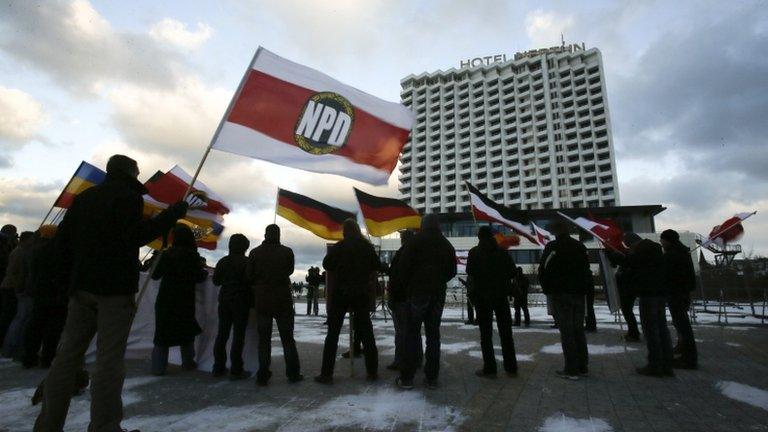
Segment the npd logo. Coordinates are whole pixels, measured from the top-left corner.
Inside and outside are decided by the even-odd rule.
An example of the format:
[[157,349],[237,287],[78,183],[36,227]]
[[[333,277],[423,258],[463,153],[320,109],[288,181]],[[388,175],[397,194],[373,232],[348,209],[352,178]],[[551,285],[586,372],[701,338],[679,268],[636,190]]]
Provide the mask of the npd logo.
[[330,153],[339,149],[345,145],[348,139],[354,119],[354,109],[350,102],[340,95],[332,92],[321,92],[312,96],[307,102],[299,118],[295,132],[295,142],[305,151],[316,155]]

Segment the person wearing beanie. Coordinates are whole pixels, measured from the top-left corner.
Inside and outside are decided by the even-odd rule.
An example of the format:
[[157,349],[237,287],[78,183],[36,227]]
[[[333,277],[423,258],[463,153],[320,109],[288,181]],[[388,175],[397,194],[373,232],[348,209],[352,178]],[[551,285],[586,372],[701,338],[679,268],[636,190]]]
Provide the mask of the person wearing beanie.
[[484,377],[495,377],[497,373],[497,365],[493,343],[493,323],[495,314],[502,353],[504,370],[510,376],[517,376],[517,364],[512,329],[512,319],[508,297],[512,295],[513,280],[518,272],[509,252],[499,247],[489,226],[481,226],[478,231],[479,244],[469,251],[466,271],[473,289],[473,302],[476,306],[483,361],[483,367],[475,372],[477,376]]
[[216,377],[223,376],[227,371],[226,365],[227,361],[226,345],[231,333],[233,338],[230,350],[230,365],[229,374],[231,380],[247,379],[252,372],[244,370],[242,357],[244,345],[246,328],[248,323],[249,313],[253,306],[252,294],[246,272],[248,260],[246,253],[250,245],[248,238],[244,234],[237,233],[230,237],[228,246],[229,254],[221,259],[216,265],[213,275],[213,284],[220,287],[218,299],[218,330],[213,350],[214,356],[214,365],[211,373]]
[[440,328],[445,301],[448,282],[455,277],[457,272],[456,255],[454,248],[441,232],[438,216],[434,214],[427,214],[422,219],[421,230],[403,249],[396,270],[406,294],[407,310],[404,357],[396,383],[402,389],[413,389],[413,381],[419,362],[419,347],[421,343],[421,329],[423,325],[426,342],[424,353],[424,383],[427,388],[433,389],[437,387],[440,364]]
[[681,357],[674,359],[672,364],[673,368],[690,369],[696,369],[698,365],[697,347],[693,331],[688,314],[691,303],[690,293],[696,288],[696,278],[690,249],[681,243],[679,234],[675,230],[668,229],[661,233],[660,240],[664,253],[664,272],[668,293],[668,306],[678,338],[677,346]]
[[332,291],[329,295],[327,304],[328,328],[323,348],[321,373],[313,379],[320,384],[332,384],[339,338],[345,315],[349,312],[352,319],[355,336],[362,344],[367,377],[369,381],[378,381],[378,351],[376,346],[370,312],[375,303],[375,290],[371,289],[372,283],[381,267],[381,263],[372,244],[362,236],[359,225],[354,219],[346,219],[343,224],[343,239],[330,247],[323,261],[323,267],[328,273],[329,284]]
[[121,395],[125,376],[124,358],[128,337],[136,310],[135,299],[139,281],[139,249],[169,231],[186,213],[188,204],[182,200],[174,204],[151,219],[144,219],[143,215],[145,187],[137,179],[139,172],[137,161],[123,155],[114,155],[108,160],[106,178],[103,182],[88,189],[77,196],[61,221],[55,241],[59,263],[61,287],[68,289],[70,296],[67,319],[56,357],[45,381],[42,408],[34,427],[35,431],[62,430],[65,423],[73,389],[84,361],[84,355],[94,336],[98,335],[96,359],[91,390],[91,414],[89,430],[119,430],[123,415]]
[[555,321],[560,333],[565,368],[555,372],[559,377],[570,380],[577,380],[588,375],[588,350],[584,326],[585,304],[585,295],[591,286],[591,275],[587,251],[584,245],[570,236],[569,227],[564,221],[558,220],[549,225],[550,232],[555,235],[555,239],[547,243],[541,257],[539,267],[539,279],[544,293],[551,302]]
[[295,315],[290,278],[294,271],[295,260],[292,249],[280,243],[280,227],[274,223],[265,228],[264,242],[250,252],[246,269],[247,278],[254,291],[258,338],[258,347],[259,367],[256,380],[258,385],[266,386],[272,374],[270,370],[273,320],[276,322],[283,349],[283,354],[286,367],[285,372],[289,382],[294,383],[304,380],[300,370],[300,362],[294,336],[294,325]]
[[648,239],[643,239],[635,233],[629,232],[624,235],[624,242],[629,248],[628,253],[620,259],[624,272],[623,276],[639,299],[641,325],[646,342],[648,354],[648,364],[636,370],[640,375],[660,377],[665,376],[674,376],[672,368],[673,355],[671,341],[666,319],[666,304],[668,291],[665,279],[664,257],[661,245]]

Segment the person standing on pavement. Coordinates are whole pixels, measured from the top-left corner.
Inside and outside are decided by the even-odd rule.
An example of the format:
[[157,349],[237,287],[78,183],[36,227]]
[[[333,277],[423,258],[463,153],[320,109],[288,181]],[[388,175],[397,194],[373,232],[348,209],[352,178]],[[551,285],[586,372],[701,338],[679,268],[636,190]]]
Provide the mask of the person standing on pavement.
[[[389,283],[389,306],[392,313],[392,317],[395,334],[395,354],[393,363],[386,367],[390,370],[399,370],[403,363],[404,351],[406,348],[405,341],[407,317],[407,295],[404,284],[400,275],[397,270],[402,254],[402,250],[413,238],[415,234],[410,230],[405,230],[400,233],[401,239],[401,247],[395,252],[390,266]],[[419,365],[423,362],[423,346],[419,344],[417,355],[417,360]]]
[[457,270],[455,249],[441,232],[438,217],[432,213],[422,217],[421,231],[403,249],[401,258],[396,269],[407,293],[407,304],[406,345],[404,363],[400,369],[400,375],[395,382],[401,389],[413,389],[413,381],[418,364],[418,345],[421,344],[420,331],[423,324],[426,342],[424,371],[425,375],[425,385],[429,388],[436,388],[440,365],[440,326],[446,297],[447,283],[456,276]]
[[226,345],[232,332],[232,342],[230,350],[230,368],[229,372],[231,380],[247,379],[252,373],[244,370],[242,357],[249,314],[253,305],[252,292],[247,277],[247,267],[248,259],[245,255],[250,245],[248,238],[240,233],[231,236],[228,244],[229,254],[221,259],[216,265],[213,275],[213,284],[221,287],[218,298],[218,328],[217,335],[214,345],[214,365],[211,373],[216,377],[223,376],[227,371],[226,365],[227,361]]
[[197,251],[197,244],[193,233],[187,225],[179,224],[172,231],[172,246],[162,254],[151,278],[161,280],[155,305],[155,321],[154,346],[152,354],[152,373],[159,376],[165,375],[168,363],[169,348],[179,346],[183,370],[194,370],[198,367],[195,359],[194,338],[203,332],[196,319],[196,284],[203,282],[208,276],[203,259]]
[[530,283],[522,268],[518,266],[516,269],[516,274],[514,281],[517,289],[515,290],[513,299],[515,312],[514,317],[514,326],[521,326],[521,309],[524,315],[524,321],[525,327],[530,327],[530,315],[528,307],[528,295],[530,288]]
[[505,250],[499,247],[490,227],[482,226],[478,231],[479,244],[469,251],[467,263],[467,274],[471,279],[473,290],[473,302],[476,306],[480,333],[483,362],[483,368],[476,371],[476,375],[483,377],[495,377],[497,373],[497,366],[493,342],[493,320],[495,314],[502,351],[504,371],[510,376],[517,376],[517,364],[512,331],[512,320],[508,297],[512,294],[513,280],[517,273],[517,268],[509,253]]
[[661,244],[664,251],[664,272],[668,293],[668,305],[674,326],[677,330],[678,342],[680,349],[680,357],[673,360],[672,367],[682,369],[696,369],[698,364],[696,341],[688,314],[691,303],[690,293],[696,289],[696,278],[690,249],[681,243],[679,234],[673,230],[669,229],[662,232],[660,238]]
[[253,287],[257,322],[259,367],[257,374],[257,385],[266,386],[272,374],[270,370],[271,360],[271,344],[273,319],[276,322],[283,349],[286,368],[286,375],[290,383],[300,382],[304,378],[300,371],[300,364],[294,336],[294,328],[295,312],[293,308],[293,300],[289,276],[294,272],[294,254],[292,249],[280,243],[280,229],[278,225],[273,224],[266,226],[264,241],[250,252],[246,271],[248,279]]
[[594,307],[595,297],[595,286],[593,276],[590,270],[589,279],[585,296],[586,311],[584,325],[585,331],[588,332],[593,333],[597,331],[597,327],[596,316]]
[[555,240],[548,242],[544,249],[539,266],[539,278],[543,291],[552,305],[555,321],[558,326],[565,363],[564,369],[556,372],[558,376],[575,381],[588,374],[588,352],[584,326],[585,304],[585,296],[591,281],[591,275],[586,247],[580,242],[572,238],[569,233],[569,226],[561,221],[555,221],[550,226],[550,230],[555,236]]
[[114,155],[108,160],[106,180],[78,195],[60,223],[56,241],[64,285],[69,287],[71,295],[67,319],[58,351],[45,383],[42,410],[35,423],[34,432],[57,432],[63,429],[76,380],[84,361],[84,355],[93,338],[97,337],[96,363],[91,384],[91,415],[89,431],[120,431],[123,414],[121,394],[125,375],[124,359],[127,341],[136,308],[135,301],[139,278],[139,248],[167,232],[186,214],[188,204],[181,200],[151,219],[143,220],[143,196],[148,191],[137,179],[139,172],[137,162],[123,155]]
[[308,285],[307,288],[307,310],[306,315],[310,316],[313,310],[316,317],[319,313],[319,306],[318,302],[319,286],[322,281],[320,275],[320,269],[317,267],[310,267],[307,275],[305,279]]
[[26,231],[21,233],[18,245],[9,255],[5,276],[0,283],[0,288],[3,292],[4,302],[7,306],[0,316],[0,347],[2,347],[2,355],[11,358],[16,357],[17,349],[20,345],[23,330],[31,310],[31,299],[27,294],[33,237],[33,232]]
[[647,376],[674,376],[672,368],[673,354],[670,335],[666,320],[666,305],[668,293],[665,271],[664,255],[660,244],[647,239],[643,239],[635,233],[629,232],[624,235],[624,243],[629,247],[629,251],[623,260],[623,264],[628,282],[639,298],[641,324],[646,342],[648,353],[648,365],[636,369],[639,374]]
[[331,247],[323,261],[323,267],[335,281],[334,292],[327,306],[328,330],[324,344],[321,374],[315,377],[315,381],[322,384],[332,384],[339,336],[347,311],[352,315],[355,336],[362,344],[368,382],[378,380],[378,352],[375,342],[370,315],[370,311],[374,301],[371,283],[381,265],[373,245],[363,237],[357,222],[351,218],[343,222],[343,239]]

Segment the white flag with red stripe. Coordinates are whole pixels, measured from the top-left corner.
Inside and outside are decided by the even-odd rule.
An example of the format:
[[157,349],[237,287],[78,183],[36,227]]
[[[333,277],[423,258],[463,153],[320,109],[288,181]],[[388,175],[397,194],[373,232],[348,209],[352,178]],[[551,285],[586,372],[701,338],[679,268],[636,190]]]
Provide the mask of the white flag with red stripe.
[[385,101],[344,84],[318,71],[282,58],[263,48],[259,48],[212,143],[212,148],[308,171],[339,175],[377,185],[386,184],[397,163],[401,150],[407,141],[414,119],[413,113],[404,105]]
[[625,249],[621,239],[623,234],[616,224],[608,225],[583,217],[572,218],[560,212],[556,212],[561,216],[573,223],[583,230],[589,233],[596,239],[602,243],[604,247],[611,249],[617,252],[624,253]]
[[715,226],[701,246],[705,248],[710,248],[713,244],[723,248],[727,243],[738,240],[743,235],[744,231],[741,222],[755,214],[756,214],[756,211],[750,213],[744,212],[736,214],[719,225]]

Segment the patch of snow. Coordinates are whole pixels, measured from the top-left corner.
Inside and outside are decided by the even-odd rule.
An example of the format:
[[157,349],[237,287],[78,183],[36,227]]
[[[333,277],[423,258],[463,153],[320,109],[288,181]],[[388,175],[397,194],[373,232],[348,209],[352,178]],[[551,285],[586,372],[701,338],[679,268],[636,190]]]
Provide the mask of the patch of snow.
[[738,343],[730,342],[726,342],[725,344],[732,347],[741,347],[742,345]]
[[479,346],[479,342],[456,342],[452,343],[441,343],[441,353],[452,354],[456,354],[460,353],[464,351],[470,350]]
[[537,430],[540,432],[612,432],[613,428],[603,419],[595,418],[579,419],[566,416],[563,414],[558,414],[545,419],[544,424]]
[[[637,351],[637,348],[621,346],[593,345],[589,343],[587,346],[589,355],[605,355],[620,354],[626,351]],[[562,354],[562,348],[561,344],[557,343],[556,344],[548,345],[542,347],[540,352],[547,354]]]
[[[518,362],[528,362],[533,361],[533,354],[522,354],[516,353],[516,358]],[[482,351],[473,350],[466,353],[471,357],[475,358],[482,359]],[[495,357],[497,361],[501,362],[503,359],[502,355],[497,353]]]
[[768,411],[768,391],[764,390],[744,384],[730,381],[721,381],[716,384],[716,388],[721,391],[723,395],[730,398],[753,406]]

